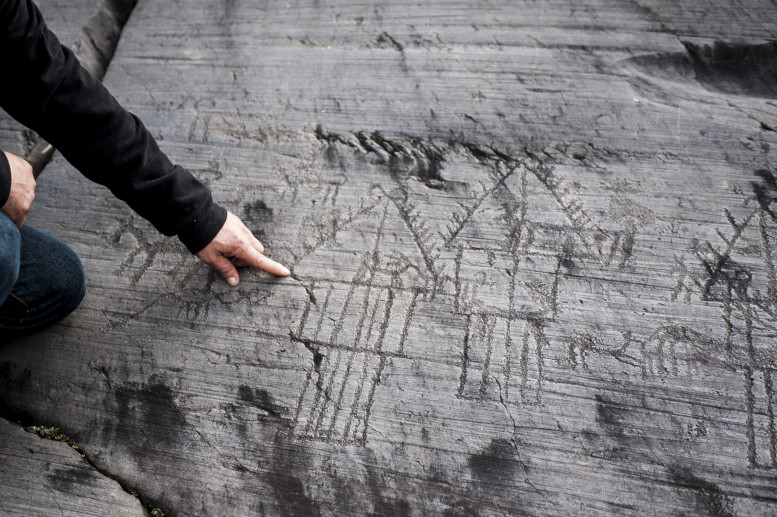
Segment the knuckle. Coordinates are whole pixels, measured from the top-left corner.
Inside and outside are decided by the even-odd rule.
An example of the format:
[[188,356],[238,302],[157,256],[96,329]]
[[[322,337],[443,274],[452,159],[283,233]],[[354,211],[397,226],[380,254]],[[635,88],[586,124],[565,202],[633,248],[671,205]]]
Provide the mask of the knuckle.
[[254,263],[258,265],[262,264],[266,261],[266,257],[260,253],[256,250],[252,248],[249,253],[249,255],[254,262]]
[[215,268],[218,273],[225,275],[229,273],[233,270],[233,265],[232,267],[231,263],[227,262],[228,263],[220,263],[214,266],[214,270]]

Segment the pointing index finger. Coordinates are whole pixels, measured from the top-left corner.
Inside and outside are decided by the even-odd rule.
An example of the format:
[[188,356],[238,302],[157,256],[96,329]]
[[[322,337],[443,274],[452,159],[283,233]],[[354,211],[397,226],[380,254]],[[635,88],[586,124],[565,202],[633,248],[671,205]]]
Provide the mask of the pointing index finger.
[[268,258],[255,249],[251,248],[241,257],[236,257],[242,259],[249,265],[278,276],[290,276],[290,271],[285,266],[273,260]]

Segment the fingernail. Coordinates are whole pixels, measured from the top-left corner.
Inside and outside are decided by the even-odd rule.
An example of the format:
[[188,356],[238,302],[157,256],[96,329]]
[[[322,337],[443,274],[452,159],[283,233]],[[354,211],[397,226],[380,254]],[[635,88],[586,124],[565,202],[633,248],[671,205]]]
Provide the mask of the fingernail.
[[284,276],[290,276],[290,270],[288,268],[284,267],[283,266],[282,270],[284,274]]
[[227,283],[231,286],[233,287],[237,285],[238,283],[238,282],[237,278],[233,277],[230,277],[227,279]]

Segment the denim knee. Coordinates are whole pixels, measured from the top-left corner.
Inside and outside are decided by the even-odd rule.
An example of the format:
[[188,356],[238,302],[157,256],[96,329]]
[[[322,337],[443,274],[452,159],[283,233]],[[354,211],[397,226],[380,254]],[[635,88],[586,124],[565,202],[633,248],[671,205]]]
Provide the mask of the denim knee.
[[[28,281],[24,283],[30,287],[24,295],[33,297],[37,296],[41,298],[37,303],[43,311],[45,306],[49,318],[57,320],[65,317],[79,306],[85,295],[85,276],[82,264],[77,254],[63,242],[50,235],[25,225],[20,232],[22,236],[22,260],[28,264],[35,263],[34,273],[37,277],[34,282]],[[22,272],[23,277],[28,272]]]
[[0,305],[2,304],[16,282],[19,274],[20,264],[20,235],[18,230],[11,220],[0,212]]
[[26,225],[19,231],[20,239],[20,266],[17,280],[10,294],[0,308],[0,337],[20,335],[43,327],[59,321],[76,309],[85,296],[85,280],[83,267],[80,260],[74,251],[61,240]]
[[63,317],[76,309],[84,299],[86,292],[86,286],[85,275],[82,263],[79,257],[72,249],[68,248],[68,253],[62,259],[63,274],[59,283],[60,295],[63,301],[63,306],[64,312]]

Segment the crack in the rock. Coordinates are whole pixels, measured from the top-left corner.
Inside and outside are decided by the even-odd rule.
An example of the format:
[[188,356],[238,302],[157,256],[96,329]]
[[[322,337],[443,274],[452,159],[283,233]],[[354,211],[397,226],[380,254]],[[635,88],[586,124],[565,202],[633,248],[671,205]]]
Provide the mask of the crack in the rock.
[[528,473],[528,469],[523,459],[521,458],[520,449],[516,440],[515,435],[518,428],[518,425],[502,395],[502,385],[496,376],[491,375],[492,380],[496,383],[499,389],[499,401],[504,410],[507,414],[512,422],[512,436],[510,439],[510,443],[515,453],[515,457],[523,475],[525,483],[531,487],[538,496],[552,505],[554,508],[559,509],[558,505],[554,501],[550,499],[535,485],[530,481]]
[[[113,57],[124,27],[130,16],[138,0],[104,0],[99,3],[99,9],[87,22],[82,29],[79,39],[73,46],[73,50],[82,65],[98,82],[102,80]],[[32,131],[28,139],[29,150],[24,158],[32,165],[34,175],[37,179],[51,159],[55,150],[54,147]]]
[[313,292],[313,287],[305,284],[303,280],[297,275],[292,271],[290,275],[290,278],[296,281],[300,286],[304,288],[308,296],[309,302],[317,306],[317,299]]
[[39,437],[50,440],[63,442],[67,444],[79,454],[82,460],[102,476],[118,484],[123,491],[139,500],[146,515],[152,517],[166,517],[166,513],[153,501],[125,483],[121,479],[95,464],[89,457],[87,453],[57,426],[51,426],[37,425],[34,418],[27,413],[9,406],[4,402],[0,402],[0,418],[12,424],[36,433]]
[[308,351],[313,355],[314,368],[318,370],[324,357],[324,354],[320,352],[319,346],[312,340],[295,335],[290,329],[289,334],[290,340],[303,344]]

